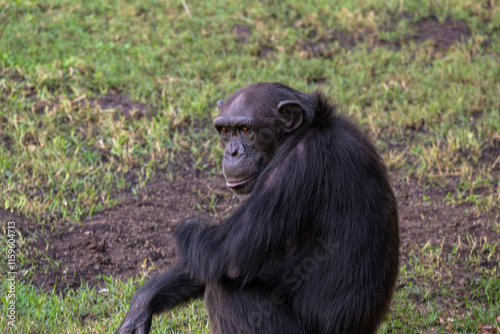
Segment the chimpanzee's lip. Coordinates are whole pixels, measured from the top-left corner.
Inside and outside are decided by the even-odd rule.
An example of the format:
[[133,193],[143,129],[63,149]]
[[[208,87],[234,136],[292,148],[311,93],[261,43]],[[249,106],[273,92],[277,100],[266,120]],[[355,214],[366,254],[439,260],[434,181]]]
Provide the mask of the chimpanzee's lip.
[[228,187],[232,188],[243,185],[250,181],[252,178],[253,180],[253,174],[248,177],[242,179],[236,180],[226,180],[226,183]]

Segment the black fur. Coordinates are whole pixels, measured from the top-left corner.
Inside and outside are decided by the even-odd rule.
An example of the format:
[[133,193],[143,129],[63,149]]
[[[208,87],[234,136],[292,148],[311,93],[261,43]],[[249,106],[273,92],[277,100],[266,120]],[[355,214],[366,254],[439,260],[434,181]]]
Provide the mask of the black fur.
[[[337,113],[336,108],[319,92],[306,94],[279,84],[257,84],[244,88],[235,94],[258,95],[253,99],[260,104],[251,114],[271,120],[279,127],[281,123],[272,119],[277,104],[284,100],[295,100],[305,113],[301,127],[287,135],[277,128],[278,136],[267,135],[276,143],[272,157],[259,174],[248,198],[231,217],[218,226],[199,219],[191,219],[178,228],[175,233],[180,257],[178,264],[165,275],[147,284],[136,297],[123,324],[136,324],[137,331],[120,328],[119,333],[135,333],[148,332],[151,315],[193,297],[198,297],[204,292],[212,333],[374,333],[388,311],[398,272],[399,238],[397,207],[384,166],[371,143],[351,121]],[[231,97],[224,104],[231,103]]]

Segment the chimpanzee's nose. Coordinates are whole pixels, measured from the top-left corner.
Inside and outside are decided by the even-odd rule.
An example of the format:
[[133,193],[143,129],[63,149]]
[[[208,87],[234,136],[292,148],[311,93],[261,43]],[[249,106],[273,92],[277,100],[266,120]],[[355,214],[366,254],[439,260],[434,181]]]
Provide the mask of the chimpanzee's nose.
[[238,160],[241,156],[243,151],[243,147],[240,142],[236,141],[230,141],[226,146],[225,150],[224,159],[229,162],[232,162]]

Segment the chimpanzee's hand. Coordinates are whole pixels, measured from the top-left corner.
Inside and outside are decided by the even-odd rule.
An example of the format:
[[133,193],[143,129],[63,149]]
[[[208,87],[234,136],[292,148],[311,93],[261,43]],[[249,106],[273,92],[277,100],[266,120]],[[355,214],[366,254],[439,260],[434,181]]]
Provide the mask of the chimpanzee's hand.
[[139,294],[133,299],[128,312],[120,327],[115,334],[145,334],[149,333],[151,327],[152,319],[152,313],[149,307],[149,301],[145,295],[141,295]]

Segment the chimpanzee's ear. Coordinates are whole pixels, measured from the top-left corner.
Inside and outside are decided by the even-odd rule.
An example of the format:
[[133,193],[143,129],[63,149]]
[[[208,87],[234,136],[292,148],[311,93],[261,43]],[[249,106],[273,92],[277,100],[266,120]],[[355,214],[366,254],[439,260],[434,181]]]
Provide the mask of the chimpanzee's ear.
[[284,131],[287,133],[290,133],[299,128],[303,121],[303,117],[304,111],[302,107],[299,102],[288,100],[279,103],[277,109],[278,107],[278,113],[281,118],[285,123],[285,127]]
[[221,109],[224,101],[223,100],[219,100],[218,102],[217,100],[217,106],[220,110]]

